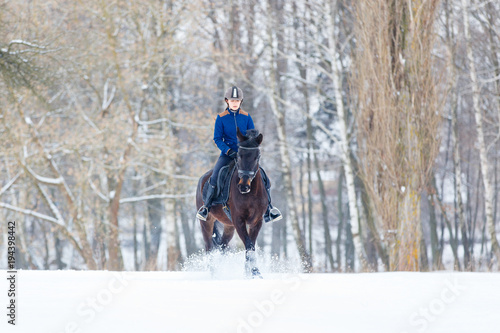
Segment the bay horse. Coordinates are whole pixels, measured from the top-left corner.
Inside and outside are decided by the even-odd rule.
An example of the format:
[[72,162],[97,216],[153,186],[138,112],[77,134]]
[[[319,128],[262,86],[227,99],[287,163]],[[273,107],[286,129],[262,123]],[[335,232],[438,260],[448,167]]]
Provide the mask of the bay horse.
[[[255,246],[257,237],[262,226],[263,217],[268,205],[268,199],[259,166],[260,152],[260,145],[264,137],[256,130],[248,130],[244,136],[237,127],[237,134],[239,145],[236,161],[237,172],[233,173],[230,182],[229,198],[227,204],[230,210],[231,219],[226,215],[221,204],[212,205],[206,221],[200,221],[205,247],[207,253],[217,248],[224,252],[233,236],[235,230],[246,247],[245,264],[247,276],[262,278],[259,270],[256,266]],[[203,175],[198,182],[196,197],[197,210],[203,205],[202,190],[212,173],[213,169]],[[218,227],[223,224],[223,232],[221,236]]]

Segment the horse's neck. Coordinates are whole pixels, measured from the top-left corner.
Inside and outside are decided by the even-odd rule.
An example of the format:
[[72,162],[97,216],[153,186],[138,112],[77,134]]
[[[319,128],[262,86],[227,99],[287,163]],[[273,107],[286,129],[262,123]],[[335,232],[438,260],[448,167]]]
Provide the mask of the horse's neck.
[[263,180],[260,168],[260,166],[256,175],[252,182],[252,185],[255,181],[255,189],[258,190],[265,191]]

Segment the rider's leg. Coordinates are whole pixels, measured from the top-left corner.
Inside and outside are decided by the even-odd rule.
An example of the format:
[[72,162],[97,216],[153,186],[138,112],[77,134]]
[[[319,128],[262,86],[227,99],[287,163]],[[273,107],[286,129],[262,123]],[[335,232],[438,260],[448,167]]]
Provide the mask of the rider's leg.
[[272,222],[277,221],[282,219],[282,215],[280,211],[275,207],[272,206],[271,201],[271,193],[270,189],[271,187],[271,183],[269,179],[265,173],[263,173],[263,177],[262,177],[264,185],[265,186],[268,198],[268,206],[266,211],[263,217],[265,222]]
[[226,165],[230,163],[232,159],[225,155],[221,155],[216,163],[214,167],[213,172],[209,180],[208,179],[209,184],[208,185],[209,187],[207,191],[206,197],[203,198],[204,204],[198,211],[196,215],[198,219],[205,221],[207,217],[213,200],[216,192],[216,188],[218,175],[221,168]]
[[206,196],[203,197],[204,205],[201,206],[196,215],[197,218],[206,222],[213,197],[216,191],[216,187],[211,185],[209,182],[208,186],[209,186],[207,191]]

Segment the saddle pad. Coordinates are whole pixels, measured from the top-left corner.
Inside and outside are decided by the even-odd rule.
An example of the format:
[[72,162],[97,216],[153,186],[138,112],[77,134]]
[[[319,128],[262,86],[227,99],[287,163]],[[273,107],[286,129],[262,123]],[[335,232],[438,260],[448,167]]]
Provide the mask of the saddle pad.
[[[229,164],[221,168],[218,175],[217,184],[217,192],[212,202],[212,205],[220,204],[224,205],[228,202],[229,194],[230,181],[235,169],[236,169],[234,161]],[[208,190],[208,180],[204,185],[202,191],[204,199]]]

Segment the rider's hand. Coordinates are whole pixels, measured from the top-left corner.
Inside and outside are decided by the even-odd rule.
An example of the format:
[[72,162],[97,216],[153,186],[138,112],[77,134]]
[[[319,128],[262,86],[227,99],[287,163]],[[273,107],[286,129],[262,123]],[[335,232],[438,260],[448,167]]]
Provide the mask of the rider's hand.
[[237,156],[237,152],[233,151],[235,150],[229,149],[226,154],[227,154],[227,156],[233,159],[235,159]]

